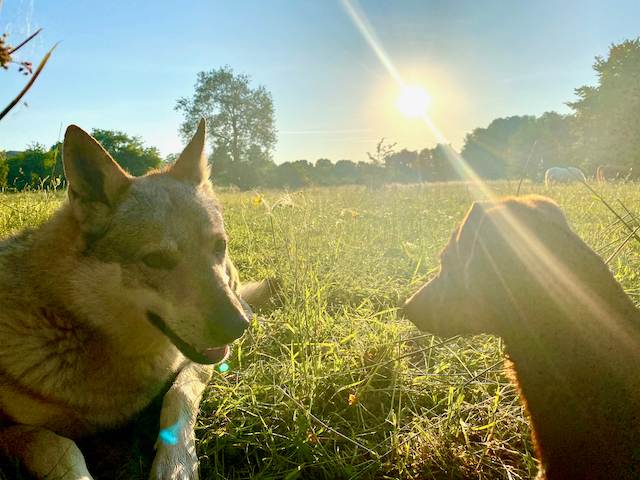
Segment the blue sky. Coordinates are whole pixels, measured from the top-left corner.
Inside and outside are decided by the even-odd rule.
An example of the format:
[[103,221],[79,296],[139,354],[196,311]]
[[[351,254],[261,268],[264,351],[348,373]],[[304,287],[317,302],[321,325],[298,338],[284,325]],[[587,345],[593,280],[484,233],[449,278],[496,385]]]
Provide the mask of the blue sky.
[[[177,98],[192,95],[197,73],[229,65],[237,72],[251,75],[254,85],[263,85],[273,94],[279,135],[273,159],[277,162],[319,158],[365,160],[381,138],[413,150],[436,146],[438,139],[420,118],[404,118],[395,104],[401,89],[353,23],[340,0],[153,1],[3,0],[0,12],[0,31],[9,32],[13,45],[38,28],[44,29],[29,48],[22,48],[20,58],[37,63],[53,44],[60,42],[42,74],[25,98],[29,106],[19,106],[0,123],[0,150],[21,150],[34,140],[49,146],[56,142],[60,131],[72,122],[89,131],[93,128],[114,129],[141,136],[147,145],[158,147],[163,156],[182,150],[178,129],[183,116],[174,110]],[[564,102],[574,100],[573,88],[597,83],[592,66],[595,55],[607,55],[609,44],[640,36],[640,0],[619,1],[363,0],[354,4],[368,23],[405,84],[416,84],[426,89],[433,101],[426,114],[452,146],[460,148],[467,132],[487,125],[495,118],[516,115],[539,115],[548,110],[570,113]],[[0,74],[0,104],[3,108],[27,82],[14,68]]]

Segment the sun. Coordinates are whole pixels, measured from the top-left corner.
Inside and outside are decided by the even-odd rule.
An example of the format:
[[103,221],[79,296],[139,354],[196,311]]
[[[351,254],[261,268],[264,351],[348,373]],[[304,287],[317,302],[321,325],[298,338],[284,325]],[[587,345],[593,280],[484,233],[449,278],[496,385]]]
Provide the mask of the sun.
[[409,86],[404,88],[398,99],[398,105],[403,115],[411,117],[412,116],[422,116],[425,112],[430,103],[430,99],[425,90],[417,86]]

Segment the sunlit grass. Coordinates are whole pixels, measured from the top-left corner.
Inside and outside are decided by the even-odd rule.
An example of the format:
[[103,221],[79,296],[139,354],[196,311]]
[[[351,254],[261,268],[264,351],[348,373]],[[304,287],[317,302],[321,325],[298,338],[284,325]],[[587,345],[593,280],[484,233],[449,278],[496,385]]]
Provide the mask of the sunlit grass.
[[[216,373],[204,401],[198,432],[202,479],[343,479],[414,478],[457,479],[533,478],[536,468],[531,450],[528,425],[514,389],[501,373],[502,346],[499,339],[488,337],[442,339],[421,333],[399,316],[396,308],[438,270],[438,254],[475,199],[482,199],[486,192],[463,183],[390,186],[376,191],[356,186],[310,189],[299,192],[262,191],[245,193],[219,189],[230,240],[231,255],[245,281],[276,275],[284,281],[280,303],[261,312],[263,316],[236,345],[226,373]],[[582,185],[552,187],[524,184],[521,192],[546,194],[560,202],[574,230],[606,259],[612,255],[628,235],[608,209]],[[61,194],[29,193],[0,197],[0,233],[8,233],[23,225],[36,225],[58,208]],[[631,240],[609,263],[626,290],[635,295],[638,289],[638,242]],[[618,212],[640,211],[640,194],[635,183],[595,187]],[[495,195],[513,194],[517,186],[499,181],[488,186]]]

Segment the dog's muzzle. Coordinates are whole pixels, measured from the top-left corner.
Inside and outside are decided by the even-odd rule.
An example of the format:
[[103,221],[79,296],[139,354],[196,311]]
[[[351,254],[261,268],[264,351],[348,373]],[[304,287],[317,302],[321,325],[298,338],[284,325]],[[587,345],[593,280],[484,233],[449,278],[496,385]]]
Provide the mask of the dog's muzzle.
[[[219,347],[209,348],[200,351],[186,342],[181,338],[164,322],[160,316],[147,310],[147,317],[151,323],[157,327],[185,356],[196,363],[205,364],[211,364],[224,361],[230,353],[230,349],[228,345],[224,345]],[[223,335],[218,334],[218,338],[222,336],[221,343],[230,343],[241,336],[246,328],[253,319],[254,315],[248,304],[238,297],[238,299],[243,309],[245,317],[239,315],[234,311],[227,311],[223,317],[223,326],[228,328],[226,328]]]
[[151,323],[159,329],[164,335],[168,337],[175,346],[188,358],[196,363],[205,364],[211,364],[220,362],[226,359],[229,354],[229,348],[227,344],[220,347],[208,348],[201,352],[180,338],[173,330],[169,328],[159,315],[146,311],[147,317]]

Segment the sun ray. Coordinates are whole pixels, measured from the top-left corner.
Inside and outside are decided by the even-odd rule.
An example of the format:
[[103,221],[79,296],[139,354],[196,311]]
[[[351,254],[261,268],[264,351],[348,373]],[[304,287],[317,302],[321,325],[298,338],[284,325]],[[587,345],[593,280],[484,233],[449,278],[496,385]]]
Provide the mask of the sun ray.
[[[356,0],[340,0],[345,11],[348,15],[365,40],[379,59],[382,64],[396,81],[400,87],[403,92],[407,87],[396,70],[390,58],[383,47],[373,28],[359,6]],[[433,124],[423,111],[420,116],[424,119],[425,123],[429,126],[445,149],[447,157],[460,179],[463,181],[475,184],[481,189],[485,198],[493,198],[494,196],[491,190],[486,187],[486,185],[468,165],[449,145],[449,143]]]
[[[636,349],[623,327],[624,323],[617,312],[613,311],[601,297],[561,262],[538,238],[536,232],[532,231],[505,208],[499,218],[499,227],[516,253],[554,300],[563,308],[569,308],[574,303],[584,306],[599,320],[600,326],[617,340],[622,348]],[[395,69],[389,57],[380,42],[374,30],[357,4],[357,0],[340,0],[346,12],[386,69],[396,81],[402,90],[407,87]],[[496,197],[485,183],[467,163],[464,159],[451,148],[447,140],[430,120],[424,111],[421,116],[444,148],[448,160],[461,180],[465,182],[474,184],[479,187],[486,200]]]
[[386,52],[382,46],[374,30],[355,1],[351,0],[340,0],[346,12],[365,40],[387,70],[403,89],[405,86],[403,82]]

